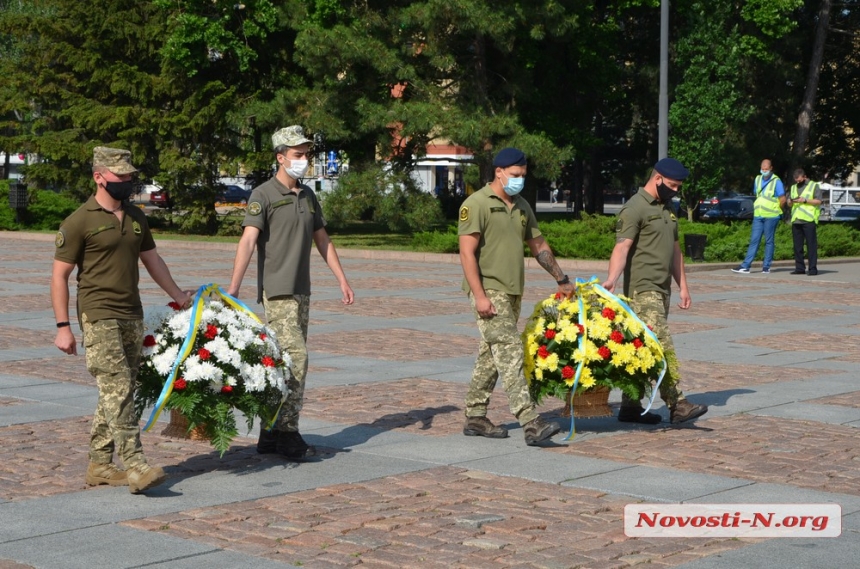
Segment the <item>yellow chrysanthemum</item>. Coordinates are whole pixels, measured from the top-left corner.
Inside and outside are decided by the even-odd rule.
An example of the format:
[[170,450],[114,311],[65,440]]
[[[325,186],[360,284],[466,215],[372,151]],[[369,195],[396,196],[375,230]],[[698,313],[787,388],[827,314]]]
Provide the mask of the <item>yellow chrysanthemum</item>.
[[603,318],[591,319],[590,317],[586,324],[588,336],[597,340],[601,340],[606,341],[609,337],[612,331],[610,323],[607,319]]
[[587,389],[592,387],[595,385],[596,381],[591,372],[590,367],[584,366],[580,378],[580,384],[583,388]]

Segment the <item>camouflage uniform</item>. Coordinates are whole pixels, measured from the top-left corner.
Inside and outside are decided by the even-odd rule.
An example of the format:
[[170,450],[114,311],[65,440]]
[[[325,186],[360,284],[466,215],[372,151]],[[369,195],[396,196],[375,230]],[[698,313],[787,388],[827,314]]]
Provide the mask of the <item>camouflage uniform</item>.
[[[667,370],[659,387],[660,395],[668,407],[673,407],[683,396],[677,386],[680,377],[678,362],[672,338],[669,332],[667,320],[670,304],[670,297],[660,292],[653,291],[632,294],[629,305],[644,323],[650,326],[662,345],[663,351],[667,361]],[[644,392],[640,395],[640,399],[645,396]]]
[[[89,455],[91,463],[110,464],[115,450],[127,469],[146,464],[141,445],[138,418],[134,410],[134,392],[143,343],[143,312],[138,286],[140,253],[154,249],[155,245],[143,212],[129,203],[122,206],[122,219],[101,207],[94,196],[63,221],[55,240],[55,260],[77,265],[77,313],[82,330],[88,371],[95,377],[99,391],[97,407],[93,419]],[[94,166],[106,168],[117,174],[128,174],[136,171],[129,163],[130,153],[126,150],[98,147],[94,151]]]
[[[275,177],[254,188],[248,202],[243,227],[254,227],[260,230],[256,244],[258,268],[258,301],[263,303],[268,323],[275,332],[279,346],[290,354],[292,376],[288,381],[290,392],[274,427],[274,431],[297,433],[308,366],[307,339],[311,288],[310,267],[310,253],[314,243],[314,233],[325,228],[326,224],[318,198],[311,188],[299,183],[293,192]],[[293,147],[309,142],[300,126],[291,126],[276,132],[272,138],[274,149],[284,146]]]
[[[629,252],[624,274],[624,294],[630,298],[630,306],[645,323],[651,326],[661,343],[667,360],[667,370],[659,389],[661,397],[670,409],[685,398],[677,386],[680,380],[679,365],[667,322],[669,312],[674,248],[678,238],[677,218],[669,206],[660,202],[641,188],[625,205],[619,214],[616,226],[616,237],[632,239],[635,243]],[[638,406],[638,402],[631,401],[625,394],[622,398],[622,406]]]
[[293,295],[277,297],[270,299],[264,296],[264,307],[269,325],[275,332],[279,346],[289,354],[292,361],[291,368],[291,376],[288,381],[289,393],[283,404],[275,427],[277,431],[298,432],[299,415],[303,405],[303,396],[308,366],[307,340],[309,316],[309,295]]
[[479,268],[484,291],[498,312],[494,317],[486,319],[480,317],[475,309],[475,301],[468,282],[464,279],[462,287],[468,294],[482,339],[465,404],[467,418],[486,416],[488,403],[497,380],[501,376],[511,411],[522,426],[539,417],[529,393],[523,370],[523,344],[517,329],[524,283],[523,241],[541,236],[535,216],[527,202],[520,196],[513,196],[510,210],[488,185],[466,199],[460,210],[458,231],[460,235],[479,233],[481,237]]
[[137,416],[134,409],[134,388],[140,360],[144,331],[143,320],[104,319],[89,323],[83,315],[83,332],[87,369],[96,378],[99,391],[98,403],[93,419],[89,455],[91,463],[110,464],[115,449],[127,469],[146,462],[143,455]]
[[475,309],[474,295],[469,294],[473,310],[482,339],[466,399],[466,417],[486,416],[490,396],[496,384],[497,379],[501,376],[504,390],[508,396],[510,410],[522,426],[539,416],[531,399],[523,371],[523,362],[524,356],[522,342],[517,327],[521,306],[521,297],[494,290],[485,290],[486,294],[498,312],[493,318],[487,319],[481,318]]

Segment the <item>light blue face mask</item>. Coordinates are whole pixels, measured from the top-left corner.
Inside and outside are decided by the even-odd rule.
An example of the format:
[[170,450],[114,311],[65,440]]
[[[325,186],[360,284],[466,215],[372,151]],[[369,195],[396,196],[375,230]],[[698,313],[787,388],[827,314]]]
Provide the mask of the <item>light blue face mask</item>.
[[761,175],[766,178],[767,176],[768,178],[771,173],[771,171],[767,170],[760,170]]
[[508,181],[503,188],[506,194],[510,196],[514,196],[518,194],[523,190],[525,178],[523,177],[508,177]]

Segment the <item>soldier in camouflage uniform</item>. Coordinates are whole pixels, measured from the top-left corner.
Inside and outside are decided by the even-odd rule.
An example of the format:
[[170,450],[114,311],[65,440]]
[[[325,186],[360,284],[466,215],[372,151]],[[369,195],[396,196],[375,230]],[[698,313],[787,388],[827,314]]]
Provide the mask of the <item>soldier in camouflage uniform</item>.
[[327,233],[319,201],[310,187],[299,182],[307,170],[311,141],[304,136],[302,128],[296,125],[277,130],[272,139],[278,169],[275,176],[253,190],[249,199],[243,224],[244,230],[238,246],[228,293],[237,297],[255,246],[258,251],[258,301],[263,303],[269,325],[276,334],[279,345],[288,352],[292,360],[289,393],[272,431],[261,430],[257,445],[257,452],[279,454],[292,461],[306,461],[316,456],[316,449],[306,443],[299,433],[299,420],[308,366],[307,340],[309,313],[311,244],[314,244],[338,281],[342,292],[342,302],[347,305],[354,303],[354,294],[348,283],[334,246]]
[[560,431],[559,425],[541,419],[530,396],[523,369],[523,345],[517,328],[524,285],[524,257],[522,243],[526,242],[541,266],[556,278],[560,293],[571,296],[573,285],[557,264],[550,248],[541,234],[534,214],[528,202],[520,196],[527,170],[526,156],[518,149],[507,148],[500,151],[494,159],[495,176],[493,181],[466,199],[459,211],[459,238],[460,258],[464,273],[463,290],[468,293],[481,336],[481,342],[465,403],[466,420],[463,431],[465,435],[504,438],[508,436],[506,428],[494,425],[486,416],[489,399],[500,375],[511,411],[523,427],[525,441],[529,445],[536,445]]
[[[93,419],[86,483],[90,485],[127,485],[132,493],[142,492],[163,482],[166,478],[162,468],[148,466],[142,450],[137,416],[134,411],[134,389],[143,343],[143,313],[138,286],[138,258],[153,278],[180,306],[191,302],[190,293],[180,290],[157,251],[143,212],[126,201],[133,191],[132,175],[137,170],[130,164],[130,151],[98,146],[94,150],[93,177],[97,187],[95,194],[63,222],[56,237],[51,289],[52,302],[58,329],[54,345],[67,354],[77,355],[76,341],[69,322],[69,277],[74,268],[78,268],[77,315],[82,329],[88,370],[97,380],[99,399]],[[126,470],[118,469],[112,462],[115,450]]]
[[[670,422],[677,423],[692,420],[707,412],[707,406],[688,402],[678,387],[680,376],[677,357],[667,323],[670,304],[671,279],[675,279],[680,289],[680,308],[687,309],[692,304],[686,281],[683,257],[678,241],[677,221],[671,201],[690,172],[679,162],[671,158],[664,158],[657,163],[647,184],[625,204],[619,214],[616,229],[616,243],[610,259],[608,279],[602,285],[612,293],[619,278],[624,274],[624,295],[630,298],[630,306],[644,322],[650,326],[662,344],[668,367],[659,389],[661,397],[670,411]],[[618,417],[619,421],[655,424],[663,420],[657,413],[644,413],[640,401],[644,393],[635,401],[624,395]]]

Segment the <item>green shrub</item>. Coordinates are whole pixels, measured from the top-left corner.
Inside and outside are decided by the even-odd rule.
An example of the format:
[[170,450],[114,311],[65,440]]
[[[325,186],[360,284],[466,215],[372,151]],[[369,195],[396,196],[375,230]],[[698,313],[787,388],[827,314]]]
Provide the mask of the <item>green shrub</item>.
[[442,222],[441,211],[435,198],[417,187],[415,180],[409,174],[393,172],[377,165],[362,171],[351,171],[340,178],[336,188],[321,197],[326,219],[335,229],[356,221],[371,221],[385,225],[391,230],[404,232],[428,230]]
[[20,228],[16,221],[16,212],[9,205],[8,197],[9,187],[9,180],[0,180],[0,230],[16,230]]
[[447,231],[442,231],[420,232],[413,235],[412,240],[412,248],[419,251],[442,253],[459,253],[459,239],[457,229],[457,224],[448,225]]
[[30,203],[24,214],[24,222],[28,229],[45,230],[56,230],[64,219],[81,206],[82,202],[72,196],[47,190],[38,190],[30,192]]

